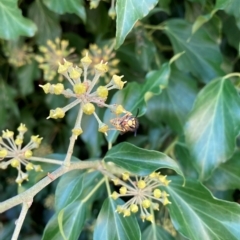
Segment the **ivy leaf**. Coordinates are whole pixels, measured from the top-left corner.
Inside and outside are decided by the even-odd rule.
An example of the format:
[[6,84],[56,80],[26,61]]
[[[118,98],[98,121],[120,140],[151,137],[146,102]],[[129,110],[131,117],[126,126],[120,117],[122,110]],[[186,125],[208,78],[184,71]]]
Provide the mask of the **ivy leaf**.
[[[56,194],[55,207],[56,211],[60,211],[60,210],[76,201],[83,199],[87,194],[86,189],[90,189],[94,187],[99,182],[102,177],[102,175],[98,172],[91,172],[93,173],[84,172],[80,170],[74,170],[62,176],[57,186],[55,196]],[[96,193],[94,196],[100,193]]]
[[53,12],[48,9],[41,1],[37,0],[38,1],[33,2],[30,7],[29,10],[29,16],[36,24],[38,28],[38,30],[36,36],[37,43],[41,45],[45,45],[48,39],[49,40],[53,40],[57,37],[60,37],[61,31],[60,24],[59,26],[58,16]]
[[54,214],[52,218],[50,220],[45,228],[43,235],[42,240],[47,240],[49,239],[54,240],[65,239],[63,240],[70,239],[78,239],[86,218],[87,205],[80,201],[77,201],[72,203],[65,208],[61,210],[59,214]]
[[215,189],[223,191],[230,189],[237,189],[239,188],[240,176],[240,160],[239,162],[240,157],[240,153],[238,150],[233,156],[230,160],[225,163],[220,165],[213,173],[213,174],[209,180],[206,184],[212,188]]
[[0,38],[2,38],[8,40],[13,40],[19,37],[20,36],[25,36],[32,37],[35,33],[37,29],[36,25],[30,20],[22,16],[22,12],[21,11],[18,7],[18,1],[16,0],[1,0],[0,3]]
[[174,240],[173,236],[172,236],[165,230],[161,227],[155,224],[156,223],[151,223],[144,231],[142,237],[142,239],[160,240]]
[[156,151],[143,149],[135,146],[129,143],[120,143],[108,151],[104,159],[107,162],[112,162],[119,166],[120,166],[128,171],[138,175],[147,175],[158,169],[165,168],[169,168],[173,170],[183,177],[183,173],[177,163],[166,155],[160,152]]
[[86,12],[84,6],[83,0],[60,0],[62,1],[56,0],[43,0],[44,4],[51,10],[54,12],[61,14],[68,13],[73,13],[77,15],[81,18],[83,22],[86,22]]
[[213,239],[224,240],[228,239],[235,240],[239,240],[240,212],[240,206],[239,204],[216,199],[211,195],[209,191],[198,182],[193,180],[187,179],[185,186],[183,188],[181,178],[177,177],[174,177],[168,187],[164,188],[170,196],[168,197],[172,204],[167,205],[174,227],[183,235],[189,239],[194,240],[202,239],[207,240]]
[[181,70],[186,72],[187,68],[191,73],[202,81],[206,83],[215,78],[224,74],[224,73],[220,66],[222,62],[222,56],[219,48],[217,42],[213,40],[210,33],[204,28],[202,28],[191,37],[191,33],[192,25],[186,22],[185,20],[176,19],[174,20],[169,20],[165,22],[165,32],[168,36],[173,46],[175,54],[184,51],[185,53],[176,63],[177,67]]
[[78,239],[79,236],[84,225],[86,217],[86,212],[87,204],[84,204],[86,203],[81,201],[77,201],[72,203],[63,209],[58,213],[58,221],[59,227],[61,234],[64,239],[64,240],[73,239]]
[[199,174],[199,179],[205,179],[209,178],[213,171],[222,163],[229,159],[233,153],[235,148],[235,140],[239,132],[240,126],[240,100],[237,92],[231,82],[223,78],[213,81],[204,87],[199,94],[197,98],[186,125],[185,133],[186,135],[186,141],[188,145],[196,168]]
[[143,1],[135,0],[120,0],[122,1],[117,1],[116,6],[117,21],[116,40],[116,48],[119,48],[120,46],[124,41],[124,40],[129,32],[130,32],[134,25],[137,21],[138,20],[146,16],[154,7],[158,2],[158,0],[141,0]]
[[192,80],[189,75],[186,74],[173,67],[172,67],[168,85],[168,87],[163,89],[161,95],[155,96],[148,101],[148,105],[147,112],[146,116],[150,119],[154,119],[158,121],[158,122],[163,121],[171,127],[175,131],[179,133],[183,133],[183,128],[187,119],[187,116],[191,109],[195,98],[197,94],[197,88],[196,84]]
[[139,227],[135,217],[132,215],[128,217],[123,217],[123,215],[116,212],[117,205],[121,205],[125,203],[120,199],[114,200],[111,198],[107,198],[104,202],[100,212],[97,219],[96,225],[94,231],[94,240],[102,239],[107,240],[137,240],[141,239],[141,235]]
[[240,20],[239,13],[240,5],[240,1],[238,0],[217,0],[215,8],[218,9],[224,10],[226,12],[230,15],[234,16],[236,20],[238,28],[240,29]]

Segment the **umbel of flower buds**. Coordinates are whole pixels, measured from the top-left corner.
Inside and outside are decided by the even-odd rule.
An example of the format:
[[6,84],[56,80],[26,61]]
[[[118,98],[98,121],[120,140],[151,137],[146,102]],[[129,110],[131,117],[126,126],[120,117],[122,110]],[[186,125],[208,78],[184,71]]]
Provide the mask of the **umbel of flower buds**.
[[168,198],[169,195],[164,191],[161,191],[160,188],[162,186],[167,186],[171,182],[167,178],[159,173],[155,172],[152,173],[148,176],[138,178],[140,177],[135,176],[135,181],[132,180],[129,173],[125,172],[122,176],[123,181],[117,178],[113,179],[114,185],[122,185],[119,190],[119,192],[113,192],[111,196],[114,200],[120,197],[126,197],[130,198],[125,204],[117,206],[116,212],[122,213],[124,217],[130,216],[133,212],[134,213],[140,212],[140,216],[143,221],[146,220],[152,222],[154,221],[154,217],[149,209],[151,208],[154,210],[159,210],[159,203],[166,205],[171,203]]
[[77,138],[83,131],[81,125],[82,118],[83,114],[89,115],[93,115],[96,119],[99,125],[98,131],[106,134],[109,129],[108,125],[102,122],[98,116],[96,112],[96,107],[105,107],[110,109],[113,113],[118,114],[125,113],[127,112],[121,105],[117,104],[108,105],[106,102],[110,90],[115,89],[121,90],[126,82],[122,80],[122,76],[113,75],[112,79],[108,84],[104,85],[98,85],[100,77],[108,71],[108,67],[107,63],[100,62],[94,66],[95,73],[91,80],[88,79],[88,69],[92,62],[91,58],[87,55],[81,59],[82,69],[76,66],[69,62],[64,59],[64,63],[59,63],[58,73],[62,74],[66,78],[70,84],[70,88],[65,89],[63,84],[60,83],[56,84],[52,84],[48,83],[41,86],[46,94],[64,95],[67,98],[73,99],[73,101],[64,107],[59,107],[55,109],[50,110],[49,118],[57,119],[64,117],[67,111],[76,106],[79,108],[76,122],[74,127],[72,130],[73,135]]
[[18,130],[19,134],[14,138],[14,132],[7,130],[3,132],[0,138],[0,168],[5,169],[10,165],[18,170],[18,175],[15,181],[20,185],[24,180],[28,180],[28,173],[21,171],[24,166],[26,171],[34,170],[37,172],[42,170],[40,165],[35,165],[30,162],[32,155],[33,155],[32,150],[38,148],[42,140],[39,136],[32,136],[30,142],[25,146],[21,146],[23,145],[24,135],[27,131],[27,127],[23,124],[19,125]]

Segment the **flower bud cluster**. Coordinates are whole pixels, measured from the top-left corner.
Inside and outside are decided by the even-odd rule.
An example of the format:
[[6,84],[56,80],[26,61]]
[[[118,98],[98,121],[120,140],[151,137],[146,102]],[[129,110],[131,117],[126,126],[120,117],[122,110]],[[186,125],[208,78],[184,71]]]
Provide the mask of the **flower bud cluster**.
[[8,41],[8,42],[5,48],[3,49],[5,54],[8,58],[8,60],[9,64],[15,67],[21,67],[27,64],[30,64],[34,56],[32,47],[22,43],[14,41]]
[[[50,40],[47,41],[47,46],[40,46],[39,49],[41,53],[41,55],[36,55],[35,59],[39,64],[39,68],[43,70],[44,75],[44,79],[48,81],[52,81],[55,78],[56,74],[56,70],[58,67],[58,62],[63,63],[63,59],[66,58],[76,50],[73,48],[68,49],[69,42],[65,40],[61,40],[57,37],[54,42]],[[63,80],[62,76],[59,76],[59,81]]]
[[35,165],[30,162],[29,161],[33,155],[32,150],[38,148],[42,140],[39,136],[32,136],[30,142],[26,146],[22,146],[25,132],[26,134],[27,130],[25,124],[20,124],[18,128],[19,133],[14,139],[14,132],[7,130],[3,132],[0,138],[0,169],[6,169],[10,165],[18,170],[18,175],[15,181],[20,185],[24,180],[28,180],[28,174],[22,171],[22,166],[24,166],[26,171],[34,170],[37,172],[42,170],[40,165]]
[[117,178],[113,179],[114,185],[122,185],[119,190],[119,192],[113,192],[111,196],[114,200],[120,197],[132,197],[125,204],[117,206],[116,212],[121,213],[126,217],[129,216],[133,213],[140,212],[140,216],[143,221],[146,220],[152,222],[154,221],[154,216],[150,213],[149,209],[151,208],[154,210],[159,210],[159,206],[158,201],[164,205],[171,204],[168,198],[169,195],[164,191],[161,191],[160,188],[162,186],[168,186],[171,180],[167,180],[166,176],[161,175],[160,173],[154,172],[147,176],[143,177],[135,177],[135,181],[132,180],[128,172],[122,173],[122,180]]
[[[97,64],[101,61],[106,62],[108,62],[108,72],[107,76],[111,76],[119,73],[117,66],[119,62],[119,60],[115,58],[116,53],[115,52],[113,48],[114,48],[114,46],[115,42],[110,40],[106,43],[101,48],[95,44],[91,44],[89,45],[89,49],[84,49],[82,52],[82,56],[85,56],[88,52],[88,56],[91,58],[93,65],[93,66]],[[95,72],[94,69],[95,68],[90,68],[90,72],[89,73],[93,76]],[[108,77],[104,80],[107,81]]]
[[87,77],[88,73],[88,69],[92,62],[92,59],[87,55],[81,59],[82,69],[65,60],[63,64],[59,63],[58,73],[62,74],[66,78],[70,84],[71,88],[65,89],[64,85],[60,83],[56,84],[52,84],[48,83],[44,85],[40,85],[43,89],[46,94],[64,95],[65,97],[74,99],[71,103],[62,108],[58,108],[51,110],[48,118],[52,118],[55,119],[64,117],[66,112],[78,104],[79,108],[77,119],[74,127],[72,130],[73,135],[77,138],[83,131],[81,127],[82,114],[90,115],[94,115],[99,125],[98,131],[106,134],[109,129],[108,125],[102,122],[99,118],[95,111],[96,107],[106,107],[116,114],[126,113],[127,111],[120,105],[115,104],[109,105],[105,103],[107,99],[110,90],[115,89],[122,89],[126,82],[122,82],[122,76],[113,75],[112,79],[107,85],[103,86],[96,86],[99,81],[99,78],[108,71],[108,67],[107,63],[103,63],[102,61],[94,66],[95,73],[91,81]]

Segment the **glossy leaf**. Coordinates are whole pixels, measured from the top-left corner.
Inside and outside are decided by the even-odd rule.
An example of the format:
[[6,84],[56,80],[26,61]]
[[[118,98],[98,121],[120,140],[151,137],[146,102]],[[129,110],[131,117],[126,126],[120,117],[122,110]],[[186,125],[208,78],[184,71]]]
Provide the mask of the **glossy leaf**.
[[188,75],[182,72],[175,68],[172,68],[168,86],[167,88],[163,89],[161,95],[155,96],[148,101],[147,116],[150,119],[154,119],[160,122],[164,122],[170,126],[173,130],[179,133],[183,133],[183,128],[187,119],[187,116],[191,109],[194,101],[197,94],[197,87],[195,83],[192,78]]
[[35,33],[37,29],[36,25],[30,20],[22,16],[22,12],[21,11],[18,7],[18,1],[16,0],[1,0],[0,3],[0,38],[6,39],[9,40],[13,40],[19,37],[20,36],[25,36],[32,37]]
[[208,240],[216,239],[223,240],[229,239],[234,240],[239,240],[240,212],[240,204],[215,199],[206,188],[196,181],[188,179],[185,186],[183,188],[181,178],[175,177],[166,189],[168,193],[171,204],[167,205],[174,227],[182,234],[189,239],[193,240],[197,240],[201,239]]
[[217,189],[223,191],[230,189],[237,189],[239,188],[240,178],[240,153],[238,150],[233,156],[230,160],[225,163],[220,165],[213,173],[213,174],[209,180],[206,184],[212,188],[213,189]]
[[125,39],[127,35],[131,30],[136,22],[148,14],[150,10],[152,10],[157,3],[159,1],[155,0],[143,0],[140,2],[137,0],[120,0],[122,1],[117,1],[116,5],[117,21],[116,42],[116,48],[119,48],[122,44]]
[[58,213],[58,221],[60,232],[64,240],[72,239],[73,240],[77,240],[80,234],[85,222],[86,216],[86,206],[85,202],[77,201],[72,203],[63,209]]
[[224,74],[224,73],[220,66],[222,62],[222,56],[220,52],[216,39],[214,42],[210,34],[206,29],[202,28],[198,31],[191,37],[191,31],[192,25],[183,20],[177,19],[179,20],[173,19],[175,20],[169,20],[165,22],[165,32],[168,36],[173,46],[174,52],[176,54],[180,52],[185,52],[180,59],[176,61],[176,64],[179,69],[183,71],[190,71],[191,73],[202,81],[206,83],[216,77]]
[[53,40],[57,37],[60,37],[61,31],[60,25],[59,22],[58,17],[55,13],[51,11],[39,0],[37,0],[32,3],[29,9],[29,16],[36,24],[38,28],[38,30],[36,34],[36,40],[38,44],[45,45],[48,39],[49,40]]
[[223,78],[211,82],[207,86],[202,89],[197,98],[192,111],[191,112],[187,123],[185,132],[186,136],[186,141],[189,147],[194,163],[199,174],[199,179],[204,179],[209,178],[213,171],[222,163],[231,157],[235,148],[235,139],[239,133],[240,125],[240,100],[237,92],[230,81]]
[[239,13],[240,5],[240,1],[238,0],[232,0],[228,1],[224,0],[217,0],[216,3],[215,9],[216,7],[216,9],[220,9],[225,11],[229,14],[235,17],[239,30],[240,28],[240,18]]
[[83,0],[60,0],[62,1],[54,0],[43,0],[44,4],[51,10],[54,12],[61,14],[68,13],[73,13],[79,16],[83,21],[84,23],[86,20],[86,12],[84,7]]
[[89,193],[85,191],[92,188],[99,182],[102,177],[102,175],[98,172],[91,172],[93,173],[84,172],[80,170],[74,170],[62,176],[57,186],[56,192],[55,205],[56,211],[59,211],[70,204],[83,198]]
[[100,212],[97,219],[96,225],[94,231],[94,235],[93,239],[96,240],[100,239],[109,240],[137,240],[141,239],[141,235],[139,227],[135,217],[132,215],[128,217],[123,217],[123,215],[116,212],[117,205],[120,205],[124,203],[121,199],[114,200],[111,198],[107,198],[104,202]]
[[156,151],[143,149],[126,142],[127,143],[121,143],[113,147],[112,149],[108,151],[104,159],[107,162],[112,162],[117,165],[122,167],[128,171],[138,175],[146,175],[158,169],[165,168],[169,168],[173,170],[179,174],[179,175],[184,176],[180,168],[177,163],[166,155],[160,152]]
[[172,236],[165,230],[162,227],[158,226],[154,223],[152,223],[145,229],[142,235],[142,239],[160,240],[173,240],[176,239]]

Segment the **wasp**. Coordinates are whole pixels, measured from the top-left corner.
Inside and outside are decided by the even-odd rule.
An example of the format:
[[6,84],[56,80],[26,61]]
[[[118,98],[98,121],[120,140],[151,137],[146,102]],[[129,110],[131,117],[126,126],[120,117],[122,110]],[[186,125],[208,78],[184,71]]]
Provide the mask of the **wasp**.
[[139,108],[136,116],[134,116],[129,112],[127,112],[124,116],[116,118],[110,120],[110,122],[116,129],[117,130],[121,132],[121,134],[123,134],[127,132],[134,132],[134,136],[136,136],[137,130],[139,126],[139,122],[137,118],[139,110]]

